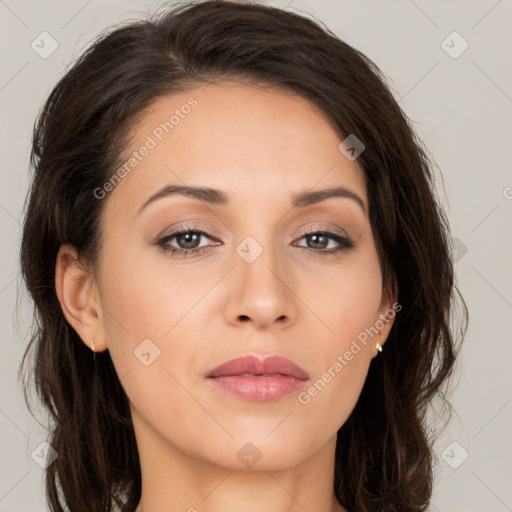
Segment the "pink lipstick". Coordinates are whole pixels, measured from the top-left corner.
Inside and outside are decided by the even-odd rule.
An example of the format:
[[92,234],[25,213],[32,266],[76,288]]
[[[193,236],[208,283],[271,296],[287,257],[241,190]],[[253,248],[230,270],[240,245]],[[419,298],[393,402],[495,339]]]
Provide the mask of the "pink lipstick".
[[287,358],[280,356],[271,356],[264,358],[248,355],[226,361],[215,368],[207,375],[207,380],[213,384],[216,388],[224,392],[249,400],[265,402],[277,400],[301,388],[309,379],[309,374],[299,366]]

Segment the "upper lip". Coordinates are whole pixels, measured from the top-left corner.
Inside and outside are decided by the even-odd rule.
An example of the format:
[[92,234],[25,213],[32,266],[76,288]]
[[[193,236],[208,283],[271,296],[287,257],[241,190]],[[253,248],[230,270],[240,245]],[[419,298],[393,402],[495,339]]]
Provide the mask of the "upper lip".
[[301,380],[305,380],[309,379],[309,374],[301,367],[289,359],[284,357],[275,355],[263,358],[251,355],[245,355],[227,361],[211,370],[207,377],[215,377],[239,375],[247,374],[250,375],[278,375],[291,376]]

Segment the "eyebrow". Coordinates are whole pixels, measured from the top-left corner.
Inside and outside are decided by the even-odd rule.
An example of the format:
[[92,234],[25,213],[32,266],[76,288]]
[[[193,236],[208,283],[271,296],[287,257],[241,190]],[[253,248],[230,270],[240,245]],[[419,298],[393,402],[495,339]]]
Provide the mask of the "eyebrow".
[[[191,197],[213,205],[229,205],[228,196],[221,190],[205,187],[169,185],[163,188],[152,195],[145,201],[137,211],[137,215],[141,213],[148,205],[160,199],[168,197],[177,194],[187,197]],[[365,205],[362,199],[355,192],[341,186],[310,192],[304,192],[297,195],[292,198],[292,208],[301,208],[316,204],[331,198],[341,197],[354,200],[360,207],[365,215],[367,213]]]

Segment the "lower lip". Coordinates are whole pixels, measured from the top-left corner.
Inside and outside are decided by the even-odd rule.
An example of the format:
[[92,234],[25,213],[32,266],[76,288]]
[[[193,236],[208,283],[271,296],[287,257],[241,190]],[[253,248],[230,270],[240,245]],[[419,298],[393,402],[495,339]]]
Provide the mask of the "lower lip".
[[232,376],[210,377],[207,379],[215,386],[222,391],[249,400],[267,402],[277,400],[303,387],[306,381],[290,376],[260,376],[248,377],[237,375]]

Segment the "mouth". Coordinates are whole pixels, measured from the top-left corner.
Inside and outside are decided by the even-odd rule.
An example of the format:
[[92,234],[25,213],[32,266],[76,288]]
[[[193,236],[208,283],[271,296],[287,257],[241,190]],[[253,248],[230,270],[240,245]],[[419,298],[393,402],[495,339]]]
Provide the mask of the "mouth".
[[301,367],[289,359],[279,356],[271,356],[263,359],[250,355],[240,357],[230,360],[213,369],[206,377],[208,381],[214,385],[217,390],[248,400],[266,402],[277,400],[303,387],[309,379],[309,374]]

